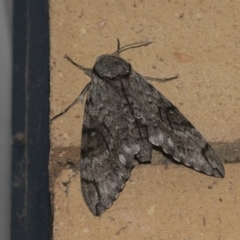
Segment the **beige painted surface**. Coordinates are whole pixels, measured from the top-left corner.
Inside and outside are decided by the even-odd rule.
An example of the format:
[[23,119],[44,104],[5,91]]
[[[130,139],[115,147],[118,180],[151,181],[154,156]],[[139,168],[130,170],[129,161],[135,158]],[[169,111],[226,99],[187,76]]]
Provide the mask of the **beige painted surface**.
[[154,166],[150,165],[137,167],[133,170],[130,178],[125,187],[111,207],[100,217],[94,217],[88,209],[79,190],[80,186],[79,174],[67,169],[62,172],[56,181],[54,191],[55,195],[54,200],[54,206],[55,218],[53,231],[55,240],[96,239],[102,240],[109,239],[120,239],[173,240],[180,239],[203,240],[238,240],[240,235],[240,230],[239,226],[240,222],[240,164],[227,164],[226,169],[227,174],[224,179],[220,179],[209,177],[184,167],[176,167],[172,165],[167,169],[161,165]]
[[[151,82],[163,94],[186,116],[209,142],[235,142],[240,141],[240,1],[227,0],[200,1],[126,0],[99,1],[93,0],[81,1],[69,0],[50,0],[51,51],[50,56],[51,78],[51,117],[65,109],[79,94],[90,79],[82,72],[62,57],[66,54],[83,66],[91,68],[99,55],[115,52],[117,46],[116,39],[120,39],[122,45],[145,40],[155,41],[149,46],[126,51],[121,56],[132,64],[133,68],[142,75],[156,77],[167,77],[179,74],[179,79],[166,83]],[[66,161],[74,159],[74,165],[79,161],[82,120],[84,105],[78,104],[66,114],[55,120],[51,125],[51,148],[50,157],[56,155],[50,162],[51,189],[53,193],[54,231],[54,240],[95,239],[159,239],[163,240],[174,239],[206,239],[231,240],[240,239],[240,165],[234,164],[226,165],[226,179],[219,179],[209,177],[184,167],[171,165],[166,169],[161,165],[147,165],[135,168],[126,186],[113,206],[99,218],[93,217],[83,201],[80,190],[79,173],[66,168]]]

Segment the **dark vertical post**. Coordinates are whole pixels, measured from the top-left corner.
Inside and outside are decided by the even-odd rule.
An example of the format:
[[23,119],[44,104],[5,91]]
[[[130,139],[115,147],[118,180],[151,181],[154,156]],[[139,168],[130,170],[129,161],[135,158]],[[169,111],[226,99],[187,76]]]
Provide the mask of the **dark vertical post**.
[[11,239],[41,240],[50,239],[52,230],[49,190],[48,168],[49,146],[49,31],[48,0],[37,1],[33,0],[14,0],[13,19],[13,59],[12,122],[12,137],[13,141],[12,148],[12,201],[11,224]]

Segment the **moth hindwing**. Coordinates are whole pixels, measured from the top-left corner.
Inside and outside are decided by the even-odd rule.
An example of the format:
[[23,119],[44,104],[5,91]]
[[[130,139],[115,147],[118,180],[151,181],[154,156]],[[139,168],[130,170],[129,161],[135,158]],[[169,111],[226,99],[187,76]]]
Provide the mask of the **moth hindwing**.
[[85,94],[87,93],[82,131],[81,154],[80,168],[82,192],[85,201],[93,215],[97,216],[102,214],[105,210],[111,206],[113,202],[118,196],[129,176],[134,164],[134,158],[141,162],[151,162],[152,146],[160,147],[167,154],[175,160],[191,168],[209,175],[217,177],[224,177],[224,168],[222,163],[211,147],[196,129],[170,101],[165,98],[162,94],[146,81],[147,78],[141,75],[134,70],[129,63],[120,57],[119,53],[133,47],[138,47],[149,44],[151,42],[142,42],[124,46],[111,55],[103,55],[97,58],[96,62],[93,68],[89,69],[82,67],[66,56],[67,59],[91,77],[91,81],[87,85],[77,99],[63,112],[55,117],[64,113],[79,100],[83,100]]

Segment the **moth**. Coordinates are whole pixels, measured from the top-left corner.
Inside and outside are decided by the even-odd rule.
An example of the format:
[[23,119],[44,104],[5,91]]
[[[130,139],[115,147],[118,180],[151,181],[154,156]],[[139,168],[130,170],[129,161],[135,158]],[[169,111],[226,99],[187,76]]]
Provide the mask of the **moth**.
[[[224,177],[225,173],[224,168],[222,163],[212,148],[195,128],[183,115],[176,107],[148,82],[149,77],[145,77],[136,72],[129,63],[120,57],[120,53],[128,49],[148,45],[149,41],[130,44],[120,48],[119,40],[117,51],[110,55],[108,54],[98,57],[92,69],[84,67],[76,63],[66,55],[65,58],[75,65],[92,79],[86,86],[78,97],[66,110],[55,116],[52,120],[67,112],[71,107],[79,101],[82,101],[87,93],[82,131],[80,170],[82,194],[87,205],[93,215],[100,216],[106,209],[110,207],[121,191],[130,175],[135,159],[141,163],[151,162],[152,148],[155,146],[159,148],[174,160],[205,174],[217,177]],[[164,81],[171,80],[168,78],[159,80]]]

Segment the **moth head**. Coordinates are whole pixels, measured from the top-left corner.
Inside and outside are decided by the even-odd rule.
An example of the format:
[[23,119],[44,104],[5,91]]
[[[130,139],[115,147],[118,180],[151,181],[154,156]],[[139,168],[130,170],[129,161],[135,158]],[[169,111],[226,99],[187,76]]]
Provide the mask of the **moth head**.
[[113,80],[117,77],[127,77],[130,75],[131,69],[131,65],[128,63],[123,59],[119,57],[110,55],[103,55],[99,57],[98,58],[93,68],[93,73],[94,73],[100,77],[101,79],[105,79],[105,78]]

